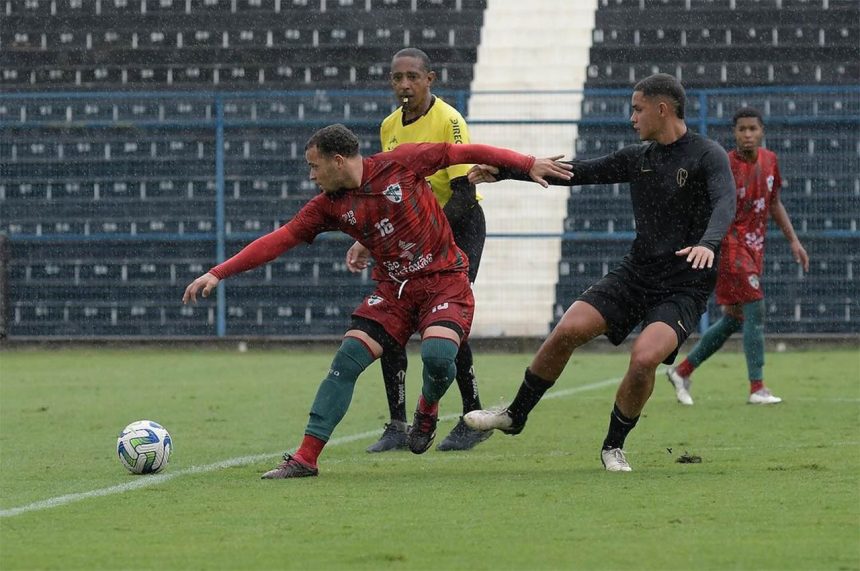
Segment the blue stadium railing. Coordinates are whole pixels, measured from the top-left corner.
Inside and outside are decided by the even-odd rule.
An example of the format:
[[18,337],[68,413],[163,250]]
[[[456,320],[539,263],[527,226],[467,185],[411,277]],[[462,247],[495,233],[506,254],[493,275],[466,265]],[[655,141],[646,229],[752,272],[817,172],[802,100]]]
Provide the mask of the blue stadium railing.
[[[228,231],[225,213],[227,166],[225,143],[231,130],[259,130],[311,129],[334,122],[342,122],[364,133],[367,150],[375,150],[378,122],[393,108],[389,91],[338,91],[209,93],[0,93],[0,182],[9,186],[20,180],[34,180],[14,145],[35,135],[73,131],[94,134],[119,128],[132,128],[137,132],[180,132],[186,129],[211,133],[214,228],[203,232],[102,233],[98,232],[74,233],[29,232],[1,212],[0,231],[6,231],[13,243],[126,242],[130,243],[198,241],[211,244],[215,260],[225,260],[227,241],[248,241],[262,232]],[[699,132],[725,138],[733,107],[746,103],[771,111],[767,119],[769,130],[782,127],[848,133],[848,148],[839,166],[850,172],[860,171],[860,86],[817,87],[689,90],[688,122]],[[594,128],[620,131],[629,137],[629,89],[586,89],[583,117],[534,120],[469,119],[471,124],[521,125],[577,124],[583,134]],[[503,234],[507,237],[531,238],[553,236],[567,241],[600,240],[625,243],[633,237],[631,232],[589,232],[571,231],[560,234]],[[860,243],[860,234],[856,226],[848,228],[825,228],[802,233],[807,238],[830,238]],[[220,287],[217,299],[216,336],[226,335],[228,320],[224,287]],[[471,92],[440,92],[449,101],[466,113]],[[844,208],[857,209],[859,189],[853,189]],[[481,96],[524,95],[520,91],[481,92]],[[306,176],[302,161],[292,165],[300,178]],[[56,156],[53,165],[61,170],[69,163]],[[571,92],[552,92],[563,96]],[[37,164],[52,164],[50,159]],[[531,92],[536,95],[550,92]]]

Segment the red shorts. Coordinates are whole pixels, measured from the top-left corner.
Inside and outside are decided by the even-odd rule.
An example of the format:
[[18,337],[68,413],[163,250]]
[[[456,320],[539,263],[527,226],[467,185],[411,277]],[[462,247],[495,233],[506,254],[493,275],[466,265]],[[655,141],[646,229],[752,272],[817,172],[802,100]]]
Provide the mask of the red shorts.
[[413,333],[417,331],[422,333],[427,327],[440,322],[447,322],[455,324],[462,330],[464,339],[468,337],[474,313],[474,298],[468,276],[465,272],[448,272],[408,279],[402,289],[400,283],[388,281],[378,283],[374,292],[365,299],[352,315],[378,322],[400,345],[405,345]]
[[720,305],[734,305],[747,303],[763,299],[763,293],[760,281],[760,275],[756,273],[738,273],[720,272],[718,276],[717,282],[715,290],[716,302]]

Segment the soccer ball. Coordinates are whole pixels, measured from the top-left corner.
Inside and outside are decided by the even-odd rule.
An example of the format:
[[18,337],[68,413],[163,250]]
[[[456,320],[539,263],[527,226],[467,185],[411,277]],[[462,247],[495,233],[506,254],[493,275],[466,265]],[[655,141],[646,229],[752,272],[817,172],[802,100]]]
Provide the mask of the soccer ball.
[[117,440],[117,453],[120,460],[129,471],[135,474],[149,474],[158,472],[167,465],[172,447],[172,440],[167,430],[158,423],[148,420],[140,420],[130,424],[123,429]]

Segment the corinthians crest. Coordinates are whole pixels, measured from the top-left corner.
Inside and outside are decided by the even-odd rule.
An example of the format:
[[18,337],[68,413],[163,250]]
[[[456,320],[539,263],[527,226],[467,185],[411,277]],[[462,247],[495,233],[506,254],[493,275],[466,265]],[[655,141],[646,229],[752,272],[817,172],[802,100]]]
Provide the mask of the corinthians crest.
[[395,183],[388,186],[383,194],[388,200],[396,204],[401,203],[403,197],[401,188],[399,183]]

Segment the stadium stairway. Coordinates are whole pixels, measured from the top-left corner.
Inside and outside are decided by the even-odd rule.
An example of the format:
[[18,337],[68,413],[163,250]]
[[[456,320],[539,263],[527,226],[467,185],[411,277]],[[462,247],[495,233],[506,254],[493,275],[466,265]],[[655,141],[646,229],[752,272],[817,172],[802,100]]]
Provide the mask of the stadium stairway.
[[[572,155],[577,132],[575,126],[540,122],[555,119],[579,119],[581,107],[581,94],[547,94],[535,105],[536,94],[531,93],[528,105],[522,95],[498,93],[505,90],[581,90],[585,83],[596,1],[546,0],[528,3],[517,0],[498,0],[487,4],[469,106],[472,141],[516,149],[539,157],[559,154]],[[476,314],[472,332],[473,336],[541,336],[546,334],[552,318],[561,246],[559,238],[494,238],[487,239],[479,276],[475,286]],[[547,233],[557,234],[563,231],[568,189],[559,186],[543,192],[536,184],[506,182],[480,187],[489,234]],[[524,120],[534,123],[515,127],[497,121]]]

